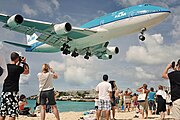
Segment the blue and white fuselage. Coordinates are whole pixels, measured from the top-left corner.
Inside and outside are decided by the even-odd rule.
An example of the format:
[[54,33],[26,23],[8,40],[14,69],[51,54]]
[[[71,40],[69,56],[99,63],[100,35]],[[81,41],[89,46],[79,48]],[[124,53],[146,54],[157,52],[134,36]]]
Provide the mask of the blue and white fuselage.
[[[3,17],[6,15],[1,15],[3,16],[0,20],[7,23],[5,26],[5,28],[24,33],[28,33],[30,35],[27,37],[28,45],[23,47],[26,48],[26,51],[33,52],[57,52],[61,50],[66,54],[73,53],[74,51],[81,55],[84,55],[90,52],[89,56],[96,55],[100,59],[109,59],[113,54],[117,54],[119,50],[115,47],[107,47],[107,41],[111,40],[115,38],[134,33],[139,32],[143,33],[142,29],[146,30],[158,24],[164,20],[170,13],[168,9],[157,6],[155,6],[148,4],[142,4],[140,5],[134,6],[117,11],[98,18],[86,23],[78,28],[76,27],[71,27],[69,23],[56,24],[26,19],[18,26],[14,23],[14,17],[18,18],[20,22],[23,17],[16,15],[11,17],[6,20],[5,21]],[[42,33],[39,37],[35,34],[31,35],[33,31]],[[23,25],[23,30],[19,28]],[[11,43],[15,45],[17,43]],[[63,46],[63,49],[60,47]],[[146,38],[141,38],[144,39]],[[21,46],[23,45],[18,45]]]
[[[99,33],[89,36],[74,40],[75,41],[70,41],[69,44],[71,47],[71,49],[77,48],[78,49],[82,49],[87,47],[96,45],[110,40],[114,38],[126,35],[133,33],[140,32],[142,28],[147,28],[147,29],[154,26],[162,21],[168,16],[170,12],[168,9],[156,6],[154,6],[147,4],[143,4],[141,5],[135,6],[120,10],[106,15],[93,20],[79,27],[84,28],[88,28],[90,29],[99,31]],[[44,43],[40,42],[37,42],[33,44],[31,49],[27,49],[27,51],[34,51],[55,52],[60,51],[60,49]]]

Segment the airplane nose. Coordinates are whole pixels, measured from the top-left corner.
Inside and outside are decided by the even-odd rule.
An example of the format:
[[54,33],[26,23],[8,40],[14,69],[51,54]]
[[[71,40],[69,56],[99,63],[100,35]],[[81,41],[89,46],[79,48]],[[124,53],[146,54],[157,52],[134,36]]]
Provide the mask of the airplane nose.
[[161,15],[161,17],[165,19],[167,16],[168,18],[168,15],[172,12],[169,11],[165,11],[167,12],[162,12]]

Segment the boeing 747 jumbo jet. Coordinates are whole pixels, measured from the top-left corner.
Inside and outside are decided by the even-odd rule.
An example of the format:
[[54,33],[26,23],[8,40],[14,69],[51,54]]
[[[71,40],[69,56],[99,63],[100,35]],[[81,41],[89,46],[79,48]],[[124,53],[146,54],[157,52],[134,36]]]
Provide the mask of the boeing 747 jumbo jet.
[[7,29],[15,31],[26,34],[27,38],[27,45],[22,44],[8,41],[3,41],[6,43],[25,48],[26,51],[31,52],[46,52],[48,53],[62,51],[62,53],[66,55],[70,53],[72,57],[76,57],[79,55],[83,55],[85,59],[90,59],[88,58],[94,55],[101,59],[106,60],[111,59],[113,55],[117,54],[119,51],[118,47],[108,46],[109,42],[108,41],[121,36],[130,34],[140,32],[139,40],[145,41],[144,33],[146,30],[158,24],[166,18],[170,13],[168,9],[157,6],[153,6],[149,4],[142,4],[140,5],[134,6],[114,12],[98,18],[91,21],[79,27],[74,27],[69,23],[65,22],[60,24],[53,23],[34,20],[28,19],[23,18],[21,15],[17,14],[11,16],[3,14],[0,14],[0,21],[5,23],[3,27]]

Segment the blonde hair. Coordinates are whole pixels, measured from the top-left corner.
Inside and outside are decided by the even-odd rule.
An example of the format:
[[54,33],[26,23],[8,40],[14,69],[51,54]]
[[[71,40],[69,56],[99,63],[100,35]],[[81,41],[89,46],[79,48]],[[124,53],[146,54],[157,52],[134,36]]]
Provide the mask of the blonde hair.
[[49,72],[50,66],[47,64],[43,64],[42,67],[42,72],[46,73]]

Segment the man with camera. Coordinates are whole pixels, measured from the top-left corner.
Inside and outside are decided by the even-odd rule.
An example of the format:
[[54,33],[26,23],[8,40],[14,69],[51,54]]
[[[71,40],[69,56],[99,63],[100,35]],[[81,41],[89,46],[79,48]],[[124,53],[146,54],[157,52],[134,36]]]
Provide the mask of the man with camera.
[[[18,116],[18,102],[19,96],[18,91],[19,93],[19,83],[20,75],[23,74],[29,74],[29,68],[27,63],[26,62],[26,58],[24,57],[20,57],[18,53],[14,52],[12,52],[11,55],[11,63],[7,64],[8,75],[4,81],[3,85],[3,89],[1,95],[1,101],[0,116],[0,120],[5,120],[6,115],[9,115],[9,120],[15,120],[15,117]],[[21,66],[22,65],[24,66]]]
[[[168,79],[170,80],[171,92],[171,99],[173,103],[172,111],[173,117],[177,120],[179,120],[180,118],[180,58],[175,66],[175,64],[173,61],[172,64],[168,64],[163,73],[162,76],[164,79]],[[173,71],[169,73],[168,72],[169,68],[170,70],[172,67]]]

